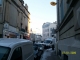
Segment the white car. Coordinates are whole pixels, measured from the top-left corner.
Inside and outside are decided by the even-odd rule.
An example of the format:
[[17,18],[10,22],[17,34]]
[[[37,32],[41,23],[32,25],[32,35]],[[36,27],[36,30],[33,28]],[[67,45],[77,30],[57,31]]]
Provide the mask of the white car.
[[22,39],[8,38],[1,38],[0,41],[0,60],[34,60],[34,54],[33,47],[33,43],[31,41]]
[[54,47],[56,40],[57,39],[49,38],[44,40],[44,44],[45,48],[54,48]]

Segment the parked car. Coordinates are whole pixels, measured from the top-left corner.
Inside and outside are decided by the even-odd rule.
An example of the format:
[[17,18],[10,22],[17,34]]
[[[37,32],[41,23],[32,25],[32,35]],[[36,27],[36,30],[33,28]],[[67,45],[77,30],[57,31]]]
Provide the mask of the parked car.
[[44,44],[42,43],[36,43],[38,46],[38,50],[39,50],[43,52],[44,50]]
[[37,60],[38,58],[38,48],[35,44],[33,45],[34,51],[34,60]]
[[36,43],[33,45],[37,46],[37,48],[38,52],[37,57],[40,58],[44,50],[44,46],[40,43]]
[[0,60],[34,60],[34,56],[33,47],[33,43],[31,41],[22,39],[10,38],[1,38],[0,41]]
[[56,39],[54,38],[47,38],[49,39],[45,39],[44,42],[45,50],[46,48],[50,48],[54,49],[54,46],[56,42]]

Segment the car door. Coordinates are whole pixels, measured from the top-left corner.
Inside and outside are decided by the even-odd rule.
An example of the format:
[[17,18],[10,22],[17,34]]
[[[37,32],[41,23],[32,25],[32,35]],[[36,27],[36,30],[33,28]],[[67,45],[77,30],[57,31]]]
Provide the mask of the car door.
[[13,52],[10,60],[22,60],[22,51],[21,47],[17,47],[19,48],[16,48]]

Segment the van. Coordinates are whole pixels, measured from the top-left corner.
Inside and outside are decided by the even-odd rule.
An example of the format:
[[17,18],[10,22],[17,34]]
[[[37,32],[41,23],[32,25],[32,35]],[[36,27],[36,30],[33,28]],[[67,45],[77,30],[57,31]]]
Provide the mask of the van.
[[55,43],[56,43],[56,39],[54,38],[48,38],[44,40],[44,44],[45,48],[50,48],[54,49]]
[[31,41],[22,39],[10,38],[1,38],[0,41],[0,60],[34,60],[34,54],[33,47],[33,43]]

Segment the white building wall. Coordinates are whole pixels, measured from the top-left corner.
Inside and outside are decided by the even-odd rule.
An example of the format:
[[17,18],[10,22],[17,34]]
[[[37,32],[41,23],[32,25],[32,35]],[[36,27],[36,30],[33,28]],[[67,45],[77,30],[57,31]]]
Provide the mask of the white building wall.
[[45,39],[49,37],[48,35],[49,33],[48,29],[50,28],[48,27],[47,27],[43,29],[43,36],[44,38],[42,39]]
[[42,40],[43,40],[49,37],[49,26],[45,26],[49,24],[50,25],[49,21],[48,23],[47,21],[46,23],[42,25],[45,27],[42,27]]
[[[43,40],[47,38],[51,38],[52,29],[54,29],[52,28],[56,29],[57,23],[53,22],[54,23],[46,23],[42,25],[45,27],[42,28],[43,32],[42,31],[43,38],[42,36]],[[48,24],[49,24],[49,26],[45,26]]]

